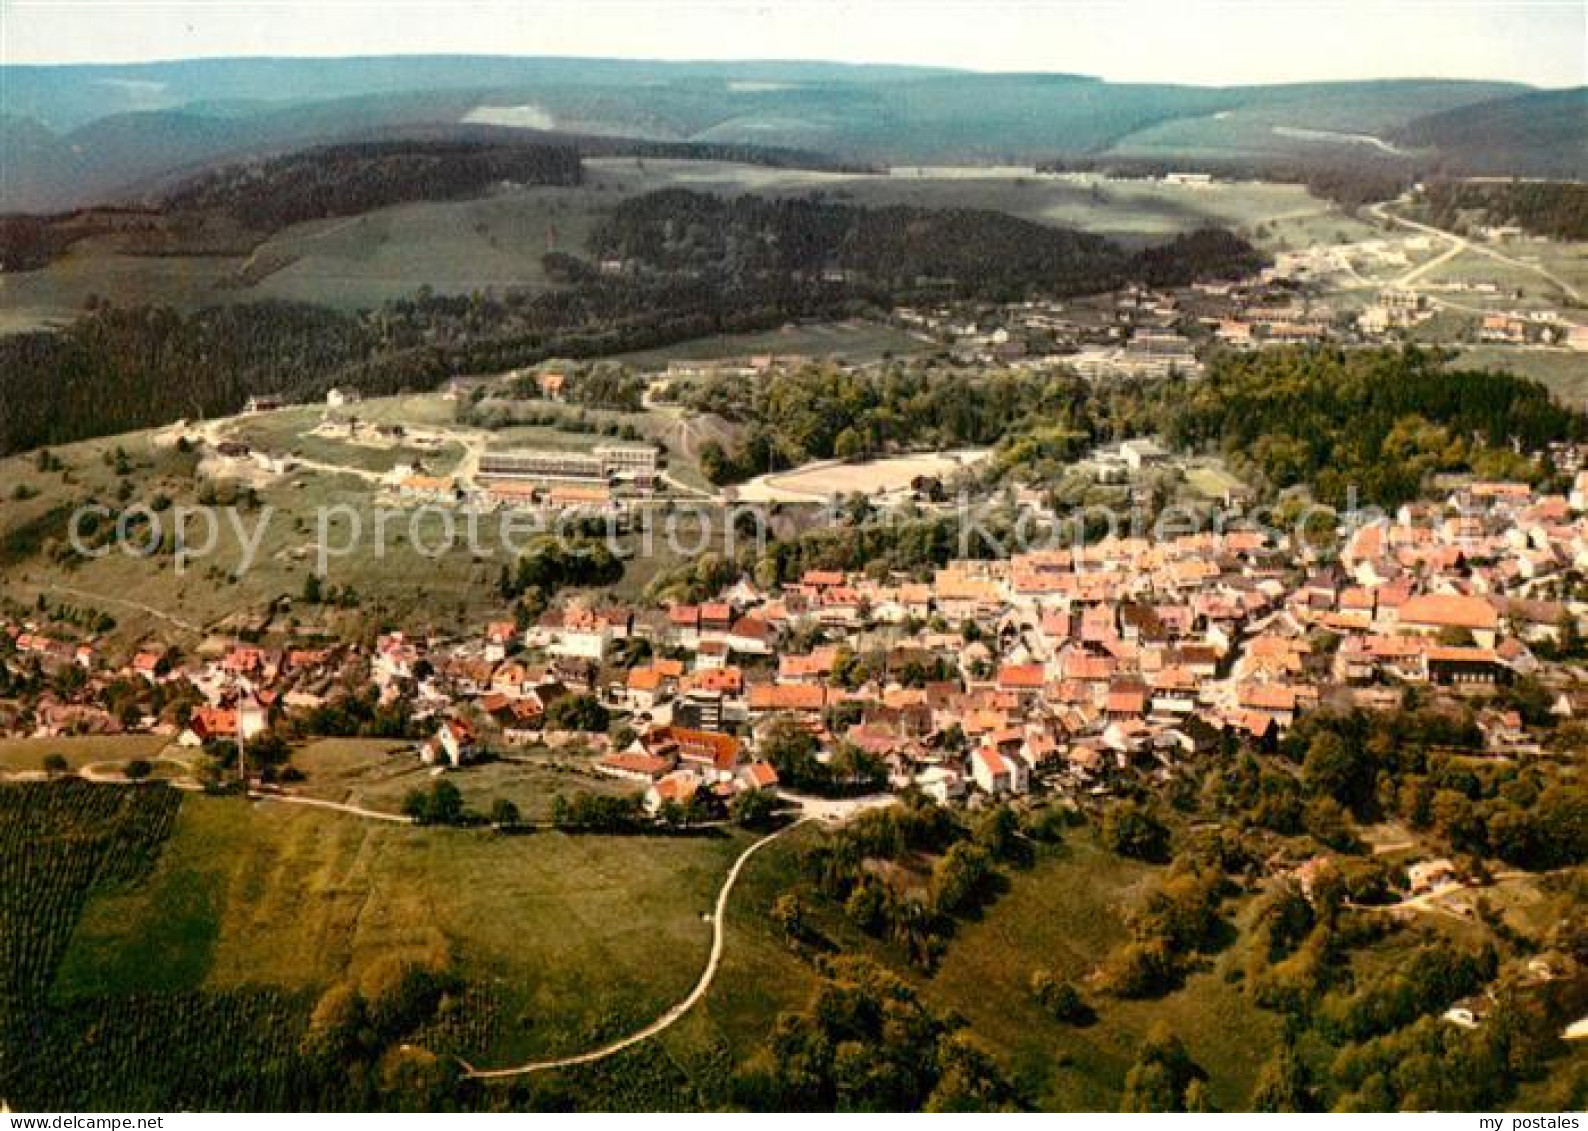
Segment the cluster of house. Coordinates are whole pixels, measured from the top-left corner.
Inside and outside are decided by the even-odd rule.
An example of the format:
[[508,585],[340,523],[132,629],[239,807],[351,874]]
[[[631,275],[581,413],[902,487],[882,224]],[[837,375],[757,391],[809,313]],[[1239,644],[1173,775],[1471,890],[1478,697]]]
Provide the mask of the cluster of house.
[[1309,300],[1285,279],[1266,276],[1253,280],[1205,282],[1171,291],[1132,285],[1107,295],[1065,300],[1040,299],[1004,305],[945,303],[932,308],[900,307],[893,314],[899,325],[948,348],[955,357],[967,363],[1006,364],[1028,368],[1064,366],[1089,379],[1197,377],[1204,373],[1203,346],[1212,343],[1239,350],[1271,344],[1301,344],[1356,337],[1340,322],[1333,307]]
[[[737,788],[773,771],[755,760],[757,737],[771,718],[796,718],[817,740],[824,759],[848,743],[887,765],[890,780],[948,801],[971,791],[1021,794],[1043,779],[1077,789],[1106,789],[1110,775],[1133,765],[1151,767],[1218,746],[1226,735],[1272,743],[1306,710],[1341,695],[1370,703],[1394,703],[1398,684],[1421,683],[1468,695],[1546,668],[1533,650],[1574,631],[1580,608],[1548,595],[1588,554],[1588,498],[1537,495],[1524,484],[1475,483],[1438,506],[1415,506],[1355,532],[1331,565],[1298,570],[1293,548],[1256,529],[1167,540],[1115,539],[1079,551],[1052,550],[995,561],[955,561],[923,582],[817,570],[770,593],[741,580],[714,602],[655,610],[559,608],[522,631],[494,625],[480,651],[479,704],[518,739],[534,735],[513,713],[545,710],[534,681],[555,675],[554,691],[583,690],[634,720],[634,744],[601,756],[597,768],[667,791],[686,777],[697,786]],[[1495,748],[1519,748],[1528,738],[1515,711],[1488,709],[1479,720]],[[1567,688],[1557,708],[1568,713],[1584,704]],[[796,649],[790,640],[822,640]]]
[[1575,351],[1588,351],[1588,327],[1563,321],[1555,312],[1544,310],[1527,311],[1498,311],[1485,314],[1475,329],[1476,339],[1480,342],[1508,345],[1527,345],[1564,346]]
[[[557,741],[545,724],[558,698],[584,694],[627,723],[624,745],[588,738],[594,770],[643,784],[653,805],[777,785],[777,773],[757,755],[771,719],[794,719],[815,738],[822,761],[851,746],[885,767],[893,787],[915,786],[944,801],[969,793],[1020,794],[1042,781],[1072,790],[1104,791],[1120,770],[1159,767],[1229,740],[1272,743],[1304,712],[1328,700],[1390,706],[1408,682],[1478,699],[1480,724],[1492,749],[1520,750],[1529,739],[1516,713],[1483,705],[1481,697],[1521,674],[1544,677],[1563,716],[1588,710],[1588,692],[1548,659],[1576,639],[1584,611],[1570,582],[1588,563],[1588,472],[1569,495],[1542,495],[1524,483],[1464,483],[1440,503],[1406,505],[1394,517],[1357,528],[1327,560],[1287,544],[1286,536],[1251,528],[1157,540],[1126,538],[987,561],[954,561],[922,580],[818,570],[770,591],[742,579],[710,602],[661,608],[599,607],[576,601],[549,610],[532,623],[499,622],[466,639],[443,641],[386,633],[370,648],[277,649],[223,642],[185,658],[151,645],[118,671],[102,665],[92,644],[69,644],[19,624],[6,627],[11,665],[33,656],[90,670],[89,688],[119,676],[189,682],[202,700],[180,737],[195,742],[263,730],[274,712],[319,707],[356,663],[385,700],[403,698],[437,729],[420,752],[427,761],[462,766],[483,745]],[[90,719],[92,694],[40,707],[33,724],[44,733],[157,725],[155,719]]]
[[[1065,300],[1042,299],[1004,305],[947,303],[932,307],[901,307],[893,312],[896,323],[948,349],[961,362],[1029,367],[1067,366],[1089,379],[1195,377],[1204,373],[1201,358],[1206,344],[1241,350],[1267,346],[1388,341],[1431,318],[1438,307],[1417,291],[1388,285],[1355,314],[1316,298],[1317,285],[1337,277],[1359,287],[1358,259],[1382,267],[1405,261],[1405,241],[1369,242],[1283,253],[1253,280],[1204,282],[1171,291],[1132,286],[1107,295]],[[1471,335],[1481,342],[1588,349],[1588,326],[1579,326],[1552,310],[1490,312],[1475,324]]]
[[1179,330],[1188,313],[1180,295],[1134,285],[1109,294],[1070,300],[1036,299],[1001,305],[952,301],[926,308],[905,306],[895,309],[893,319],[903,328],[948,349],[955,359],[968,364],[1009,364],[1028,368],[1067,365],[1087,378],[1197,376],[1203,372],[1192,341]]

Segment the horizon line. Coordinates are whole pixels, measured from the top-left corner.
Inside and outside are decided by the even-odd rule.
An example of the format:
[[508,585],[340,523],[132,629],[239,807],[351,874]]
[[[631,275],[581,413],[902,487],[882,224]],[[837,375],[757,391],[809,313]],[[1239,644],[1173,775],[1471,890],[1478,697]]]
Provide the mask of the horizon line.
[[1510,86],[1541,92],[1588,90],[1588,82],[1551,86],[1519,79],[1465,75],[1398,73],[1346,78],[1320,78],[1273,82],[1211,83],[1172,79],[1113,79],[1101,74],[1064,70],[1044,71],[1027,68],[991,69],[925,62],[872,61],[809,57],[686,57],[497,52],[487,51],[388,51],[373,53],[327,54],[297,54],[279,53],[172,56],[143,59],[112,59],[12,62],[0,58],[0,69],[131,68],[210,63],[282,62],[325,63],[412,59],[483,59],[534,62],[603,63],[689,67],[694,66],[790,66],[829,67],[848,70],[877,70],[938,76],[1063,78],[1121,86],[1173,86],[1203,89],[1239,89],[1360,85],[1376,83],[1436,82]]

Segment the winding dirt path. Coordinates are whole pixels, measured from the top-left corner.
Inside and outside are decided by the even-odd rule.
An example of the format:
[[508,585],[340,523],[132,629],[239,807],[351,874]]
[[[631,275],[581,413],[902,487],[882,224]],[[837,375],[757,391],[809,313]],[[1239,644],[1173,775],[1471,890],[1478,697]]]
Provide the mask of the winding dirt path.
[[729,898],[736,881],[751,857],[764,847],[796,828],[816,818],[804,817],[750,845],[734,862],[719,892],[712,919],[713,937],[709,958],[699,980],[690,993],[655,1021],[638,1031],[594,1050],[571,1056],[528,1063],[514,1067],[481,1070],[462,1060],[465,1077],[486,1080],[506,1079],[534,1073],[596,1062],[613,1056],[661,1033],[675,1024],[706,995],[714,981],[725,946],[726,914]]
[[408,825],[415,824],[414,819],[405,815],[370,809],[355,805],[305,796],[250,790],[247,795],[251,801],[270,801],[301,805],[340,812],[364,818]]
[[87,600],[132,609],[166,622],[193,633],[203,633],[203,627],[166,611],[150,605],[122,598],[49,582],[46,588],[50,591],[60,593],[83,600]]

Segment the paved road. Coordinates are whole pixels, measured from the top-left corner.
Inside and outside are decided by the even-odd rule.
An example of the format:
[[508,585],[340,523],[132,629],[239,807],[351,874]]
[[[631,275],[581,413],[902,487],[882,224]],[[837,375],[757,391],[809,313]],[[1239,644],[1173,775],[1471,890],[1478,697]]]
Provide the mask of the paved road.
[[1398,281],[1398,286],[1409,287],[1427,271],[1463,252],[1469,251],[1508,265],[1533,272],[1557,287],[1574,302],[1583,302],[1582,294],[1570,283],[1539,265],[1522,261],[1443,229],[1408,219],[1387,210],[1383,203],[1371,205],[1369,212],[1380,220],[1450,241],[1453,246],[1436,259],[1414,269]]
[[806,819],[817,819],[831,823],[841,823],[866,810],[886,807],[900,803],[896,794],[882,793],[844,799],[828,799],[798,793],[785,789],[779,789],[778,796],[783,800],[800,805]]
[[737,858],[720,889],[712,918],[713,940],[707,964],[693,990],[681,1001],[645,1028],[592,1051],[567,1057],[532,1062],[515,1067],[482,1070],[462,1061],[466,1077],[487,1080],[506,1079],[544,1071],[590,1063],[606,1059],[655,1036],[671,1027],[706,995],[717,973],[725,944],[726,916],[729,898],[735,883],[750,858],[762,848],[813,818],[806,817],[753,843]]

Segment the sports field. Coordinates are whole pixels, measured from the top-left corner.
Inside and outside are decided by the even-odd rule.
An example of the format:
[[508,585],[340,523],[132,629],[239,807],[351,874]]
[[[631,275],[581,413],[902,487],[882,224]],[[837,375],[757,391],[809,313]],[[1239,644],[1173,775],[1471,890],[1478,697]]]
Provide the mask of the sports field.
[[748,481],[737,488],[737,500],[745,502],[801,502],[824,501],[836,495],[860,492],[875,496],[906,490],[915,479],[922,477],[945,477],[973,468],[988,456],[986,449],[966,449],[955,451],[923,453],[858,462],[824,461],[791,471],[770,473]]

